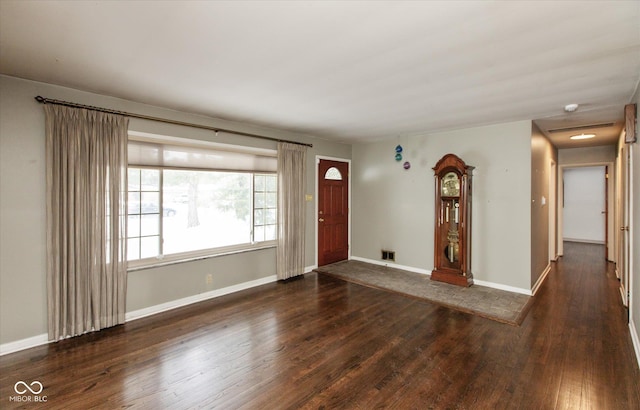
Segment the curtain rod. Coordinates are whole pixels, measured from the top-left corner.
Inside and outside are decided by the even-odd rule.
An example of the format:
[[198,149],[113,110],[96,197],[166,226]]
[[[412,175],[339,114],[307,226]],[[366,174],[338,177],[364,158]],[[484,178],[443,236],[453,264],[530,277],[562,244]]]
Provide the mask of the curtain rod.
[[43,104],[51,104],[79,108],[88,109],[101,112],[126,116],[128,117],[154,121],[202,129],[218,132],[223,132],[231,134],[256,138],[279,142],[290,143],[309,147],[313,147],[313,144],[304,143],[295,141],[281,139],[260,135],[236,131],[215,127],[186,122],[139,114],[121,111],[86,105],[70,102],[47,98],[38,95],[35,100]]

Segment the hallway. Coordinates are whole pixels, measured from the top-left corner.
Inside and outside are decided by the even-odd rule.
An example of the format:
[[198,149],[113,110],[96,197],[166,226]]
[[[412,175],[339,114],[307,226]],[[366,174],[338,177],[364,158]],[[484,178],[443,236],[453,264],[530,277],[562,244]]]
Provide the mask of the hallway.
[[[640,375],[627,323],[627,311],[622,305],[619,290],[619,283],[615,275],[615,265],[604,260],[604,245],[569,242],[564,242],[564,256],[555,263],[544,285],[538,293],[533,307],[523,326],[523,337],[530,349],[529,358],[524,358],[522,372],[530,376],[532,393],[524,393],[525,397],[531,394],[532,403],[537,403],[543,408],[571,408],[626,409],[640,408]],[[524,379],[521,372],[522,383],[518,385],[524,388]]]

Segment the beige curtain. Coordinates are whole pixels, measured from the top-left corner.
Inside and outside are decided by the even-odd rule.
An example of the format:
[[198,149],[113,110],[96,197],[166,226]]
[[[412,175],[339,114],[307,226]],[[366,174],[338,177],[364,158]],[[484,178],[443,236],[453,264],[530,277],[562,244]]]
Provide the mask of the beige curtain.
[[126,241],[127,139],[128,117],[89,110],[45,104],[46,128],[47,207],[47,281],[48,303],[48,336],[52,341],[123,323],[125,318],[126,272]]
[[278,150],[278,238],[277,261],[277,280],[284,280],[304,273],[305,255],[305,198],[306,160],[306,146],[288,143],[278,143]]

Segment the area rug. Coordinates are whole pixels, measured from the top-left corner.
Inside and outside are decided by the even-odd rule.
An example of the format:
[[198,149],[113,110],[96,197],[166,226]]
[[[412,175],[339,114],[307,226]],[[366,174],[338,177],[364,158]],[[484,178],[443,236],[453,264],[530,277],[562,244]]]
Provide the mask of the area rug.
[[519,326],[525,318],[533,298],[527,295],[475,285],[468,288],[430,280],[429,276],[421,274],[384,266],[352,260],[348,260],[320,267],[314,270],[320,274],[327,275],[357,284],[389,291],[435,303],[456,310],[476,315],[503,323]]

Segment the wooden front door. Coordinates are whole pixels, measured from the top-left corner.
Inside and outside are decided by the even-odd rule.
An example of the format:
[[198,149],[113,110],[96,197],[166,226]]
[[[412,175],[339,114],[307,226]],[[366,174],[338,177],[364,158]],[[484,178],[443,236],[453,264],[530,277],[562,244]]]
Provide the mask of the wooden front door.
[[348,238],[349,192],[348,182],[349,164],[344,162],[320,159],[318,170],[318,266],[321,266],[347,259],[349,248]]

